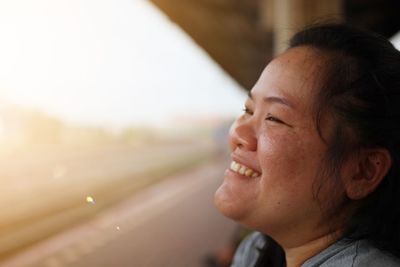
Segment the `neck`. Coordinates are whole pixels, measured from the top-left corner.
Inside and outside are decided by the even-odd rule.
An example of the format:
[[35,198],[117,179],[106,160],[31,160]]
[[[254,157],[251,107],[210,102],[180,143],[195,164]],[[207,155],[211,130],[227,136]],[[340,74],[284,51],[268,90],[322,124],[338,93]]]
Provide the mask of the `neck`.
[[323,250],[328,247],[338,239],[340,235],[339,231],[327,234],[293,247],[283,247],[285,252],[286,260],[286,267],[297,267],[301,266],[304,262],[317,254]]

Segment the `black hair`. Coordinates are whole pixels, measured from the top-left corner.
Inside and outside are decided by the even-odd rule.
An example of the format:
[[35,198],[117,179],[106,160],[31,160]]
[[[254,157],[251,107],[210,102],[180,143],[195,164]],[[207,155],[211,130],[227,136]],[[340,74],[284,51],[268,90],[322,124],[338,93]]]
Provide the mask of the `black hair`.
[[[309,27],[295,34],[290,41],[289,48],[304,46],[313,48],[327,56],[328,60],[325,60],[322,85],[316,97],[315,112],[316,127],[321,135],[321,122],[323,115],[328,112],[334,116],[335,128],[331,137],[327,140],[328,150],[324,161],[323,172],[329,172],[335,176],[340,178],[340,170],[344,162],[349,156],[363,148],[384,148],[390,153],[392,164],[389,171],[375,191],[366,197],[358,208],[347,221],[344,238],[349,241],[365,239],[369,241],[376,247],[395,256],[400,258],[400,103],[400,52],[385,38],[377,34],[342,24],[322,24]],[[322,183],[330,181],[324,181],[321,176]]]

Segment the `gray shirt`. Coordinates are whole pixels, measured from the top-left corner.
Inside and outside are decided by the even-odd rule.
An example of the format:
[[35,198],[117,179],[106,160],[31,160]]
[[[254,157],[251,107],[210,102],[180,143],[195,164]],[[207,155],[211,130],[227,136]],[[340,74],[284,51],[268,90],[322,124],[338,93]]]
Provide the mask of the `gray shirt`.
[[[390,255],[385,253],[374,247],[367,240],[362,240],[350,243],[340,240],[305,262],[300,266],[303,267],[352,267],[400,267],[400,260]],[[261,233],[255,232],[245,239],[240,245],[235,254],[231,267],[254,267],[260,254],[259,251],[265,244],[266,240]]]

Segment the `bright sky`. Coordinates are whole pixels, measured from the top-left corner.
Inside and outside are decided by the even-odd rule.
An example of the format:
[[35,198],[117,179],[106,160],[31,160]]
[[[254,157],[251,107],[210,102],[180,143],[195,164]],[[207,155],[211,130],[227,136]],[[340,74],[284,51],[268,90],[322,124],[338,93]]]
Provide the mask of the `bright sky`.
[[222,116],[235,116],[241,112],[245,95],[240,86],[224,73],[218,65],[184,33],[155,7],[145,0],[1,0],[0,5],[0,99],[23,106],[38,107],[42,110],[69,121],[118,126],[128,125],[132,123],[164,123],[168,119],[177,115],[202,114],[216,114]]

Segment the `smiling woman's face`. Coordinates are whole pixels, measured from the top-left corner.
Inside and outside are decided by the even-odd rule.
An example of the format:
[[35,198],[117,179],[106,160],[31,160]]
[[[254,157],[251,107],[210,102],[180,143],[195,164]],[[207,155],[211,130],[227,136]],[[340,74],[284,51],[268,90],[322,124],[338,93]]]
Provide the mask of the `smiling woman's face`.
[[[319,135],[315,125],[312,110],[316,92],[323,67],[322,62],[315,50],[307,47],[300,47],[291,49],[275,59],[266,67],[258,81],[251,91],[245,105],[245,112],[232,125],[229,138],[233,163],[225,173],[224,181],[215,194],[215,202],[219,210],[225,215],[249,227],[282,239],[294,229],[298,231],[308,231],[316,228],[322,217],[320,203],[314,196],[313,186],[321,165],[321,160],[325,154],[327,147]],[[330,124],[325,122],[324,129],[329,129]]]

